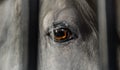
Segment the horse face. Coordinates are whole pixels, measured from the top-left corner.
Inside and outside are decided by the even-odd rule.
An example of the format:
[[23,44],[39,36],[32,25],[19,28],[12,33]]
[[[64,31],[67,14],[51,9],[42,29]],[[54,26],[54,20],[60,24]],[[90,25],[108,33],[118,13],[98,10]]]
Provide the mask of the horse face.
[[98,48],[97,44],[98,40],[97,39],[97,33],[95,25],[96,24],[94,15],[95,16],[96,15],[93,9],[92,9],[87,1],[79,0],[52,0],[50,1],[46,0],[42,0],[40,16],[40,47],[39,45],[40,50],[39,54],[40,63],[39,70],[98,70]]

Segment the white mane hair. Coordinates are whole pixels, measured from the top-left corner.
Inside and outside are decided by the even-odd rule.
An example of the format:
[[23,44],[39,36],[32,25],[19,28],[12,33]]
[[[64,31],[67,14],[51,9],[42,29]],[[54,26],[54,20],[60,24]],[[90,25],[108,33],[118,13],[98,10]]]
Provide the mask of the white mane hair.
[[0,70],[26,70],[26,65],[27,65],[26,61],[27,57],[26,58],[27,54],[27,40],[28,36],[27,35],[28,31],[27,27],[28,29],[28,0],[0,0]]

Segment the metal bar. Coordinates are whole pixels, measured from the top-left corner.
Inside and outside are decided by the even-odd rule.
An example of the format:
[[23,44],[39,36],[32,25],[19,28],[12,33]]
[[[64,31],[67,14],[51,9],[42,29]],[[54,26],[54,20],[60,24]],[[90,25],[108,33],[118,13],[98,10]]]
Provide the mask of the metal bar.
[[99,44],[100,56],[101,70],[118,70],[117,59],[117,49],[118,39],[116,27],[116,19],[115,12],[116,14],[115,4],[115,0],[98,0],[98,15],[99,31]]
[[117,24],[116,24],[118,36],[119,38],[118,37],[119,40],[118,41],[117,54],[118,67],[118,70],[120,70],[120,0],[116,0],[116,19],[117,17],[116,21],[117,19]]
[[106,21],[107,23],[106,18],[106,4],[105,0],[98,0],[98,18],[99,32],[99,46],[100,60],[100,70],[108,70],[108,64],[109,66],[108,61],[108,48],[107,45],[108,47],[107,42],[107,30],[106,26],[107,28],[106,24],[107,25]]
[[108,35],[107,36],[108,40],[107,38],[108,44],[108,48],[109,62],[109,70],[118,70],[117,63],[117,49],[118,39],[117,32],[116,23],[117,25],[116,20],[116,14],[115,16],[116,13],[115,0],[106,0],[106,6],[107,20],[107,33]]
[[29,9],[30,7],[29,12],[29,35],[28,50],[28,70],[37,70],[37,64],[38,60],[37,62],[38,54],[38,36],[39,32],[38,34],[39,30],[38,32],[39,28],[38,26],[40,25],[38,25],[39,21],[38,16],[39,18],[39,0],[29,0]]

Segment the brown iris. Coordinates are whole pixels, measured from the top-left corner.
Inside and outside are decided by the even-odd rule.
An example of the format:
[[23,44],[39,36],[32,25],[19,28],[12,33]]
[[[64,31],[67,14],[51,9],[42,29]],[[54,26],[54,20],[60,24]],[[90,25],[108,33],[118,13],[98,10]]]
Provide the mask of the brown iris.
[[72,34],[70,30],[66,28],[61,28],[59,29],[55,29],[54,32],[54,40],[57,41],[65,41],[70,38],[70,37]]

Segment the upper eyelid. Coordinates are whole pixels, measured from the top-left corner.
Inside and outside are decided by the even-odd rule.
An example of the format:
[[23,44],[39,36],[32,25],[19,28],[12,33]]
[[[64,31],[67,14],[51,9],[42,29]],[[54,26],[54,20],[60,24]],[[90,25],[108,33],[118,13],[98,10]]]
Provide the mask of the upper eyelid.
[[[73,34],[78,34],[79,32],[78,31],[79,27],[78,29],[77,27],[73,25],[69,25],[71,24],[66,21],[61,21],[59,22],[53,22],[53,24],[47,28],[47,31],[45,32],[46,34],[50,33],[55,29],[63,28],[67,28],[71,30],[71,32],[75,33]],[[56,27],[57,28],[54,27],[55,25]]]
[[68,22],[67,24],[66,21],[62,21],[60,22],[53,22],[53,24],[46,29],[46,33],[50,32],[51,31],[54,29],[59,28],[69,28]]
[[64,27],[68,27],[68,23],[66,21],[62,21],[60,22],[53,22],[53,26],[56,27],[57,26]]

